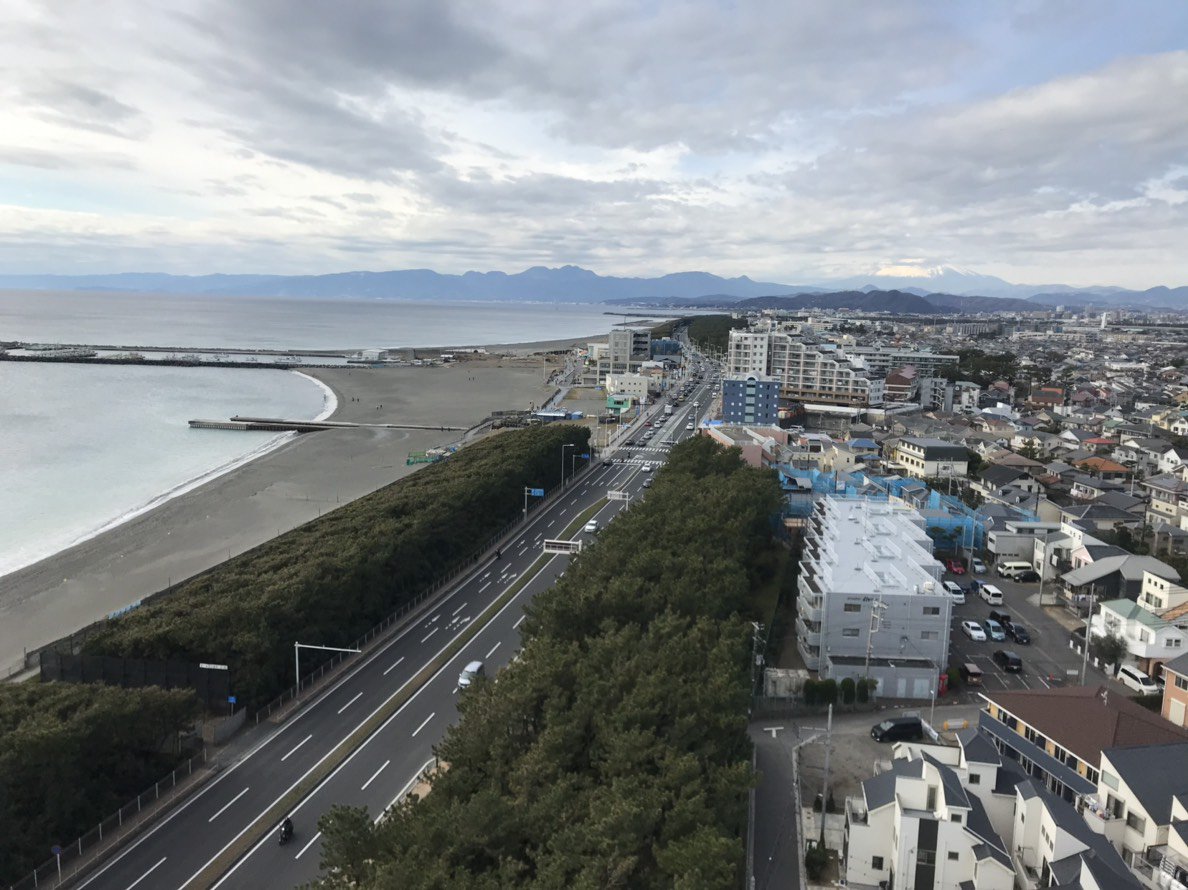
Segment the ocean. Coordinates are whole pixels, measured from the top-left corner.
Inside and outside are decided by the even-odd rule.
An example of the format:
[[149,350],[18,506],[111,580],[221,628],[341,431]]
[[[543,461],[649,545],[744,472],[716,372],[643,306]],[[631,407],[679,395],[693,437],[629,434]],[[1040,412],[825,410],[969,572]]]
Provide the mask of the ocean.
[[[280,444],[289,435],[189,429],[188,419],[225,418],[234,414],[312,419],[333,411],[333,394],[311,377],[284,370],[126,366],[0,362],[0,576],[94,535]],[[598,334],[622,319],[604,315],[602,307],[576,305],[417,303],[379,301],[201,298],[143,294],[0,292],[0,341],[96,345],[295,349],[336,349],[422,345],[470,345],[545,340]]]

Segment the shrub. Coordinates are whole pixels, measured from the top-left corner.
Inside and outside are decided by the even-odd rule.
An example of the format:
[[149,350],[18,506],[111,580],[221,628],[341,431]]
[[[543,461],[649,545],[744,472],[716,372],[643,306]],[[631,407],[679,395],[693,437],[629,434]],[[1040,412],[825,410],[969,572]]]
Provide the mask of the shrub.
[[819,692],[819,701],[823,704],[836,704],[838,697],[838,685],[836,680],[831,678],[821,681]]
[[814,706],[818,703],[819,691],[819,681],[810,678],[805,681],[802,688],[802,695],[806,706]]
[[839,689],[842,703],[846,705],[852,705],[856,697],[856,685],[853,678],[847,677],[840,682]]

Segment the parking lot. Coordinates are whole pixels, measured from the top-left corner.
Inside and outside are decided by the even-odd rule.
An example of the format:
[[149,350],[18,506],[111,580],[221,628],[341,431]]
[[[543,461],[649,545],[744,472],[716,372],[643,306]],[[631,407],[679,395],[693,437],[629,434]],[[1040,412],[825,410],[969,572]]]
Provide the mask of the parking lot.
[[[992,571],[982,575],[945,575],[945,579],[954,581],[966,588],[973,578],[994,585],[1002,591],[1004,601],[1001,606],[990,606],[976,594],[966,593],[966,604],[954,606],[951,633],[950,666],[973,663],[983,671],[983,688],[989,691],[1008,689],[1039,689],[1079,684],[1083,657],[1069,647],[1069,630],[1053,616],[1051,607],[1040,608],[1037,583],[1022,584],[999,578]],[[1005,642],[973,641],[960,629],[962,620],[986,621],[992,609],[1006,612],[1027,628],[1031,636],[1030,645],[1018,644],[1008,638]],[[999,649],[1014,651],[1022,659],[1023,667],[1020,673],[1005,673],[993,660],[993,652]],[[1090,685],[1107,681],[1105,675],[1090,665],[1085,680]],[[961,698],[975,697],[978,689],[962,688]]]

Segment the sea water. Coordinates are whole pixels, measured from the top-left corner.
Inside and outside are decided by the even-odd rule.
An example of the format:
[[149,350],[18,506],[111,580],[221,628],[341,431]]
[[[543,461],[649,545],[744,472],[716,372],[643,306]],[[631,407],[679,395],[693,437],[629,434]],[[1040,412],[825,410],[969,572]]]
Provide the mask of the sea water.
[[225,419],[234,414],[312,419],[333,411],[334,395],[313,378],[291,371],[264,369],[197,368],[0,362],[0,576],[94,535],[267,450],[295,434],[190,429],[189,419]]

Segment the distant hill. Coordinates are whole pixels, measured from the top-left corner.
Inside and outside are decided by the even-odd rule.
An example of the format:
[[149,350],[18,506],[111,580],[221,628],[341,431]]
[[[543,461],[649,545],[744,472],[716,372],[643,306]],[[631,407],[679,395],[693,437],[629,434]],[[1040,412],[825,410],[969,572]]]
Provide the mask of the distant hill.
[[[1073,288],[1065,285],[1025,286],[947,265],[917,271],[894,266],[877,274],[826,282],[792,285],[751,280],[748,276],[725,278],[705,272],[680,272],[653,278],[602,276],[576,265],[553,268],[538,266],[513,274],[497,271],[444,274],[426,268],[378,272],[359,271],[322,275],[226,275],[182,276],[158,273],[131,273],[73,276],[49,275],[0,275],[0,289],[130,291],[225,297],[250,296],[291,298],[574,302],[697,307],[730,305],[740,300],[815,295],[813,307],[842,306],[892,312],[936,311],[967,312],[1018,311],[1059,304],[1098,307],[1169,308],[1188,311],[1188,287],[1156,287],[1142,292],[1113,287]],[[926,309],[912,298],[926,299],[933,308]],[[828,300],[821,299],[839,294],[851,295]],[[1026,299],[1031,301],[1029,308],[1019,305]]]

